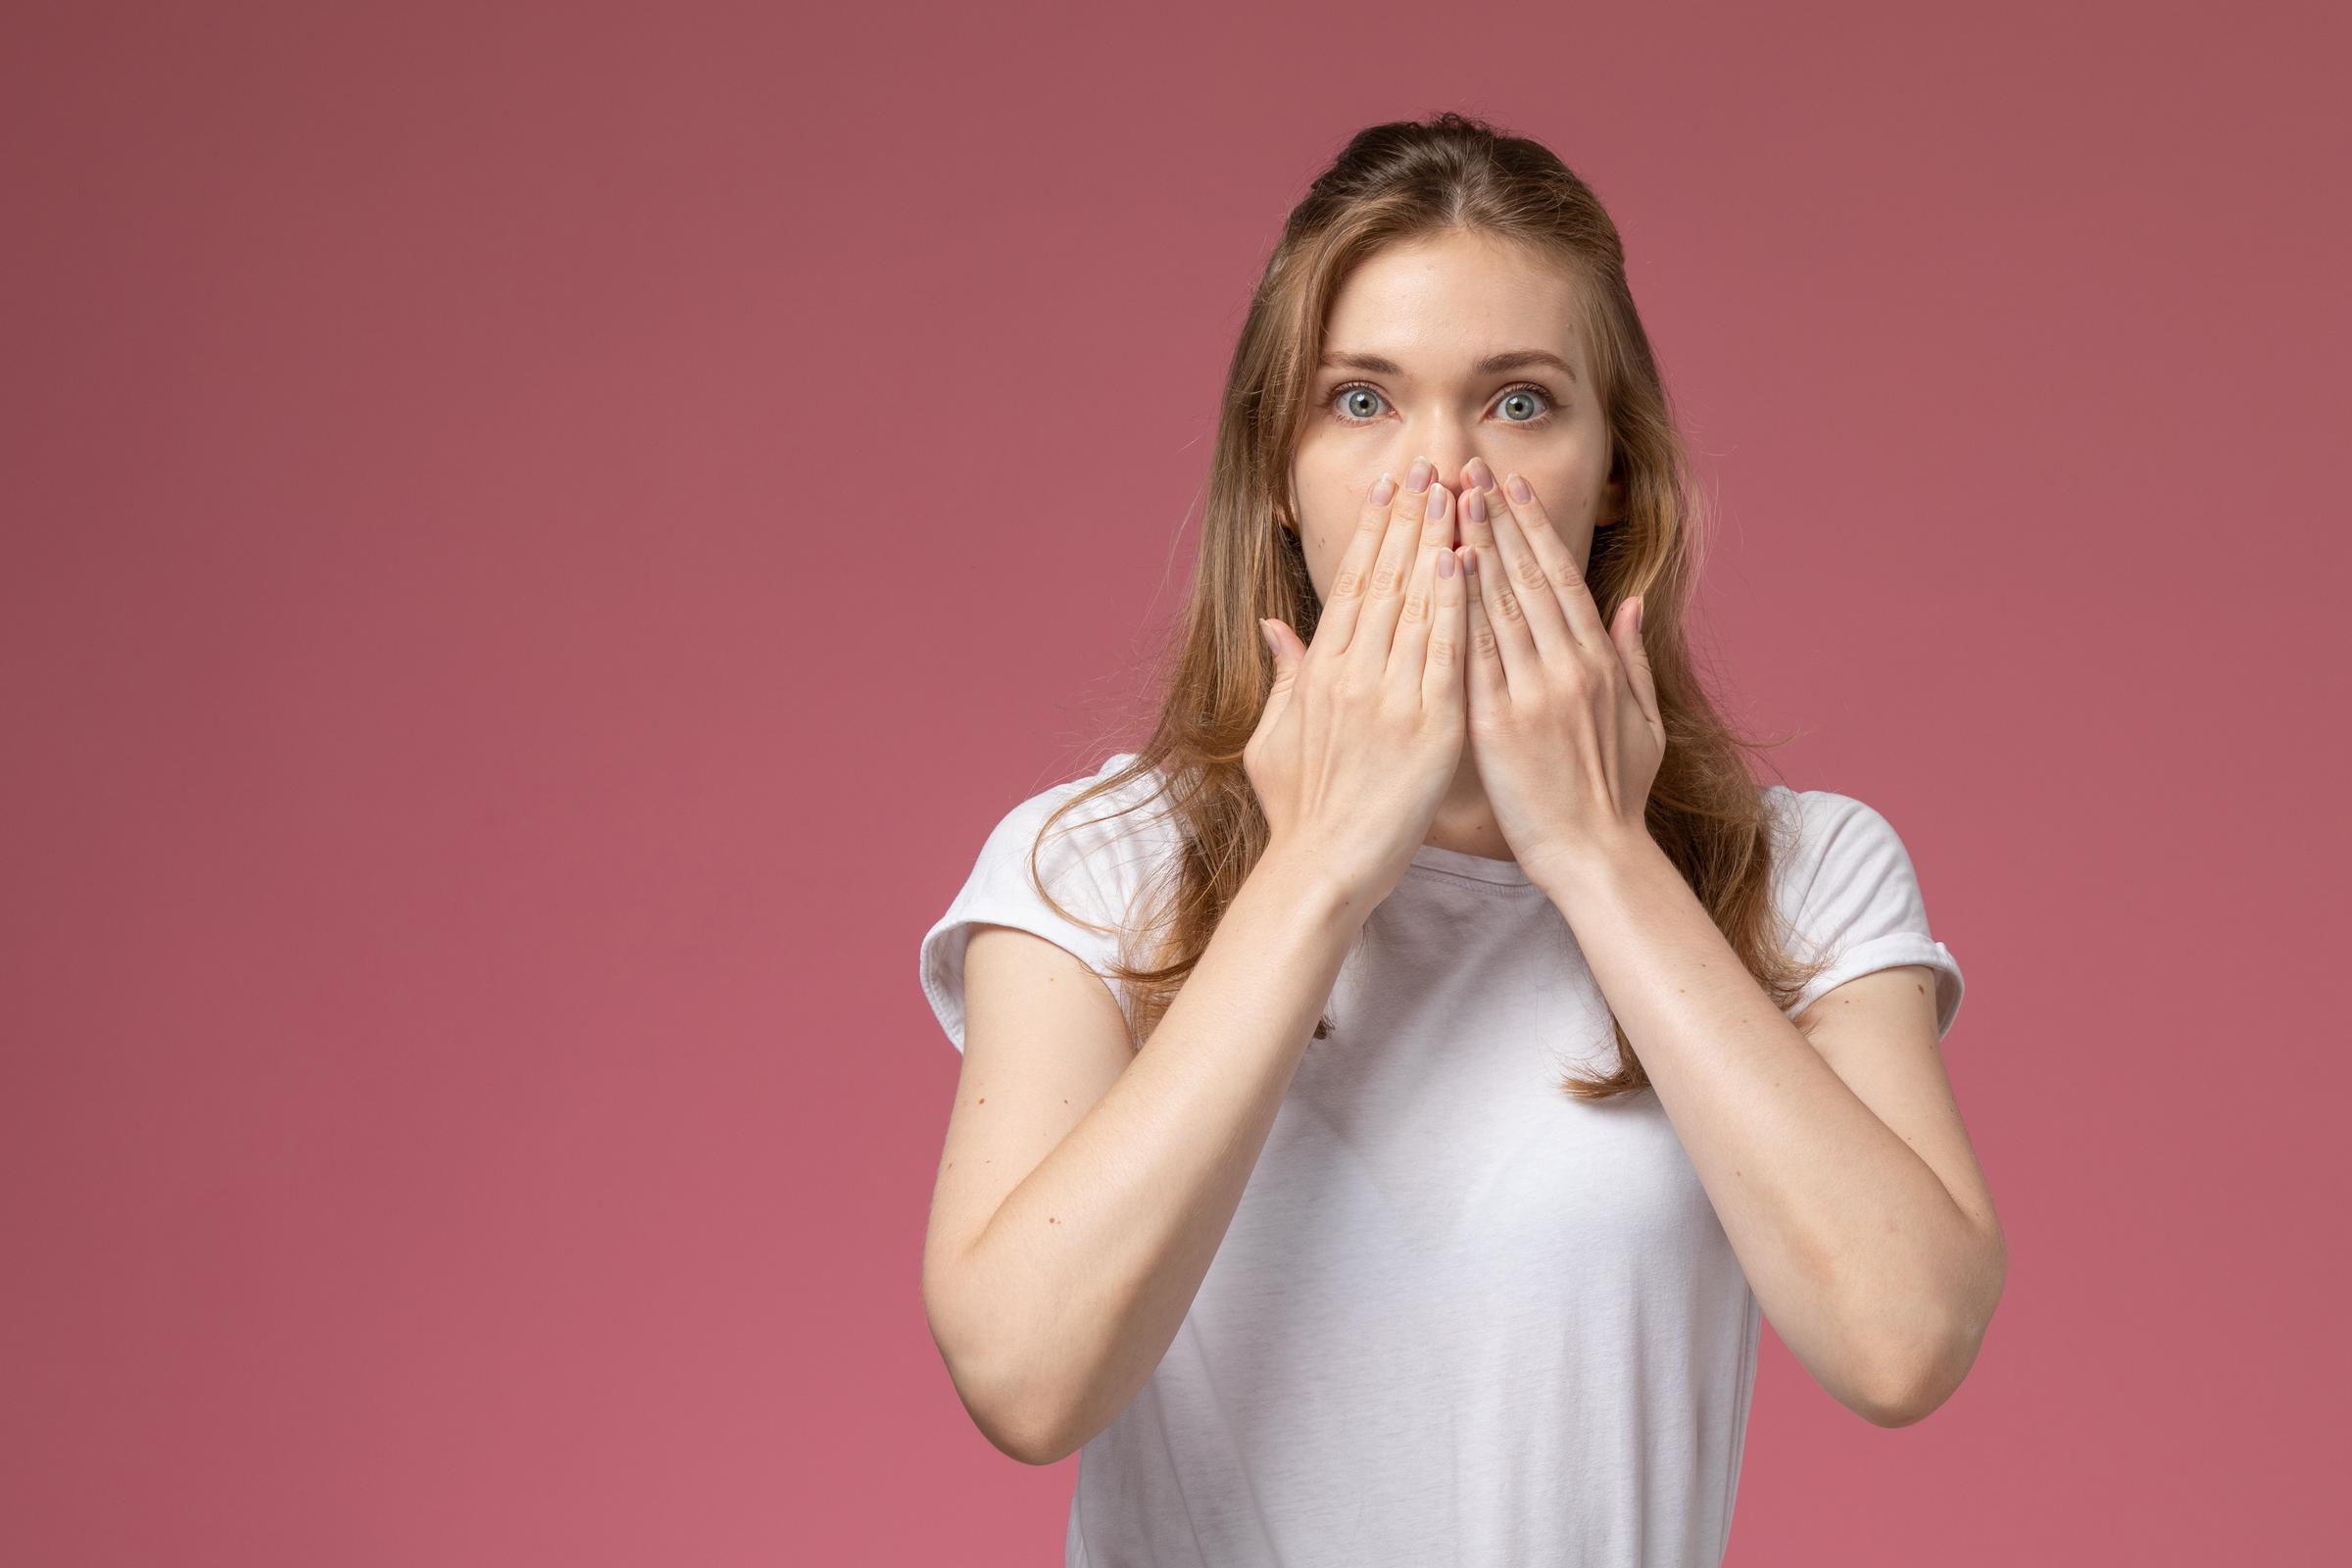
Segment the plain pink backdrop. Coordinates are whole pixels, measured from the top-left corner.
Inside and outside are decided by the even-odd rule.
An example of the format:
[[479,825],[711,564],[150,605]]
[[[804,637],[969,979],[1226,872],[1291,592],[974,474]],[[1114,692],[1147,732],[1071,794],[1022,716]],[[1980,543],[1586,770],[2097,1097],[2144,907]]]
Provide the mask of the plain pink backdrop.
[[2343,873],[2347,126],[2335,104],[2346,32],[2328,7],[1577,8],[1195,6],[1144,24],[1120,7],[15,5],[0,70],[4,270],[0,1078],[0,1556],[27,1565],[1057,1562],[1074,1463],[1030,1470],[994,1451],[963,1415],[922,1320],[918,1250],[958,1060],[917,989],[914,948],[1011,802],[1088,765],[1183,587],[1218,389],[1246,299],[1289,204],[1356,127],[1459,107],[1546,141],[1601,191],[1723,521],[1702,605],[1719,663],[1790,782],[1863,797],[1899,826],[1971,990],[1946,1054],[2011,1239],[2007,1298],[1968,1385],[1917,1428],[1869,1427],[1767,1341],[1733,1534],[1733,1564],[2308,1561],[2332,1541],[2343,1396]]

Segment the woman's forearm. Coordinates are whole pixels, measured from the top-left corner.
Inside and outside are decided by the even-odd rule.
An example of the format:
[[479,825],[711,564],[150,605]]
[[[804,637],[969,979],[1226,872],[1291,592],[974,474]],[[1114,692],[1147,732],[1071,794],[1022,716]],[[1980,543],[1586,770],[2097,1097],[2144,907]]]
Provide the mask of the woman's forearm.
[[1370,905],[1302,857],[1285,857],[1278,845],[1261,858],[1226,909],[1209,943],[1150,1039],[1103,1096],[1004,1201],[956,1264],[965,1322],[987,1324],[990,1397],[1000,1411],[1016,1410],[1032,1463],[1054,1462],[1084,1444],[1128,1404],[1164,1355],[1222,1242],[1304,1049]]

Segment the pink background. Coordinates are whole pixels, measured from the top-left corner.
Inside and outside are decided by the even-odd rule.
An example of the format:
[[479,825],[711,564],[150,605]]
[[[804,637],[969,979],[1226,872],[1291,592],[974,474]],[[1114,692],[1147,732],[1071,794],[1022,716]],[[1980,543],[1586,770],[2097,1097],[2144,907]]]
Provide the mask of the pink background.
[[1925,1424],[1889,1433],[1845,1412],[1767,1341],[1733,1537],[1732,1563],[2307,1560],[2330,1540],[2342,1412],[2346,655],[2343,29],[2323,8],[1186,8],[1141,30],[1129,8],[15,6],[1,66],[7,521],[0,572],[0,722],[6,722],[0,1091],[0,1556],[36,1564],[1056,1562],[1075,1462],[1030,1470],[991,1449],[962,1413],[921,1317],[918,1251],[957,1060],[916,987],[915,946],[1004,808],[1091,762],[1183,582],[1222,369],[1282,214],[1351,130],[1454,106],[1547,141],[1604,195],[1724,521],[1704,602],[1716,655],[1793,783],[1859,795],[1898,824],[1971,992],[1947,1056],[2012,1241],[2007,1298],[1969,1384]]

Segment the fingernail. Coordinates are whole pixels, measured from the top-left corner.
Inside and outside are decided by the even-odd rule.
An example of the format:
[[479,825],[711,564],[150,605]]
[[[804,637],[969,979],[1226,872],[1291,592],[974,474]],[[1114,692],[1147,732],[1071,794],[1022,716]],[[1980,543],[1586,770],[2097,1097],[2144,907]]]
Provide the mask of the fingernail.
[[1469,466],[1469,476],[1472,484],[1479,489],[1494,488],[1494,482],[1492,471],[1484,463],[1483,458],[1474,458]]
[[1425,510],[1425,518],[1433,521],[1443,515],[1447,494],[1444,488],[1433,484],[1430,488]]
[[1396,492],[1396,486],[1393,475],[1384,472],[1371,490],[1370,503],[1376,506],[1385,506],[1392,500]]
[[1487,514],[1482,490],[1474,489],[1465,497],[1465,511],[1471,520],[1486,521]]
[[1512,500],[1523,503],[1532,500],[1532,488],[1522,476],[1515,472],[1509,476],[1508,486],[1509,494]]
[[1406,482],[1407,489],[1417,492],[1429,485],[1434,472],[1434,467],[1426,458],[1418,458],[1409,471]]

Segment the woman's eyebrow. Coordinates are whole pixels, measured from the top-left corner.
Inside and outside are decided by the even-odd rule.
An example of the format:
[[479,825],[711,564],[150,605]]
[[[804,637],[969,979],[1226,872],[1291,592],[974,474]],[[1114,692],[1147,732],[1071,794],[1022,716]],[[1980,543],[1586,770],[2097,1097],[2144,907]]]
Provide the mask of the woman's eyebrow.
[[[1534,366],[1553,368],[1571,380],[1576,380],[1576,371],[1568,362],[1556,354],[1541,349],[1518,349],[1501,352],[1479,360],[1472,367],[1473,375],[1486,376]],[[1381,356],[1345,351],[1331,351],[1323,356],[1322,365],[1327,368],[1352,368],[1375,374],[1401,376],[1404,372],[1396,363]]]

